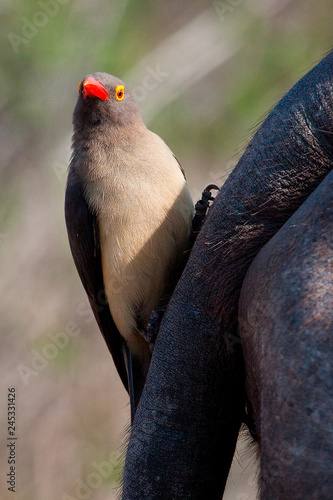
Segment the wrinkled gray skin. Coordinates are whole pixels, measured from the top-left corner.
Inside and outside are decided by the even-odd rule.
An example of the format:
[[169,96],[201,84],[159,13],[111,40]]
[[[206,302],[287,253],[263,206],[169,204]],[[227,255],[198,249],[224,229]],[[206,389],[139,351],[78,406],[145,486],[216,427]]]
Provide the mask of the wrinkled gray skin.
[[333,381],[332,372],[333,350],[333,170],[296,212],[260,252],[251,265],[243,283],[239,305],[239,322],[246,373],[246,384],[249,401],[248,405],[259,440],[261,463],[261,480],[262,499],[333,499]]
[[333,161],[333,52],[295,85],[273,110],[255,135],[238,164],[225,183],[210,212],[171,300],[158,335],[146,384],[134,422],[126,460],[123,499],[221,499],[232,459],[241,422],[247,419],[253,434],[257,436],[261,458],[261,499],[333,499],[332,389],[333,271]]

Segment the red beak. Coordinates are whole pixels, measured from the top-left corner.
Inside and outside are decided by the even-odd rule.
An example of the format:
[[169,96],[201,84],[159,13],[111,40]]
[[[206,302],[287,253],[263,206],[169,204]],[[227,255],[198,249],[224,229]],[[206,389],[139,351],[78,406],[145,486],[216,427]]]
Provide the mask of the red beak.
[[92,96],[97,97],[102,100],[106,100],[109,95],[108,91],[106,90],[100,82],[91,77],[88,77],[83,83],[83,88],[82,93],[85,100],[88,96]]

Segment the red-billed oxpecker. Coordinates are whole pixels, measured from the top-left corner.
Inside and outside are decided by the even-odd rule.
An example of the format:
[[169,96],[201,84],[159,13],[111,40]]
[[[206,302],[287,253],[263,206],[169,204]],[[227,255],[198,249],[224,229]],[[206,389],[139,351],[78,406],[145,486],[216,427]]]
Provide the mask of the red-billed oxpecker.
[[65,214],[70,246],[76,267],[88,297],[97,322],[112,355],[119,374],[130,395],[132,420],[141,394],[151,356],[149,345],[144,336],[152,311],[164,302],[173,279],[173,275],[183,258],[189,239],[193,214],[193,205],[182,169],[171,151],[160,137],[148,130],[142,120],[136,103],[126,85],[120,79],[105,73],[95,73],[85,78],[79,85],[79,95],[73,116],[73,152],[69,168],[65,202]]

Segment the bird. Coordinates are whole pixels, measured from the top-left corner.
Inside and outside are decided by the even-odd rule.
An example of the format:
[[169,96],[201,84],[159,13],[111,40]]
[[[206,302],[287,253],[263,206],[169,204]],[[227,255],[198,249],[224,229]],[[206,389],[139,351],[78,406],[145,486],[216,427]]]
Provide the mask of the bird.
[[136,102],[126,84],[118,78],[107,73],[98,72],[86,76],[79,84],[79,93],[73,116],[72,153],[69,166],[65,198],[65,217],[70,247],[75,264],[99,327],[109,349],[120,377],[130,397],[131,417],[132,422],[141,396],[151,357],[151,349],[145,337],[152,312],[157,308],[166,304],[184,262],[190,236],[194,209],[184,171],[173,153],[161,138],[147,128],[142,119]]

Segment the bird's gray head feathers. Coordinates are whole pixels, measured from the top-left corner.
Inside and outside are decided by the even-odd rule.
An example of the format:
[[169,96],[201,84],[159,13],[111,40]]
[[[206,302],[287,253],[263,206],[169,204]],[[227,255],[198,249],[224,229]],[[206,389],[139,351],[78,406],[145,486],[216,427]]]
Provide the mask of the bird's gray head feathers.
[[131,93],[126,84],[116,77],[103,72],[98,72],[87,76],[79,85],[79,97],[73,115],[73,120],[74,132],[88,131],[89,129],[98,127],[103,128],[122,127],[126,127],[142,121],[137,105]]

